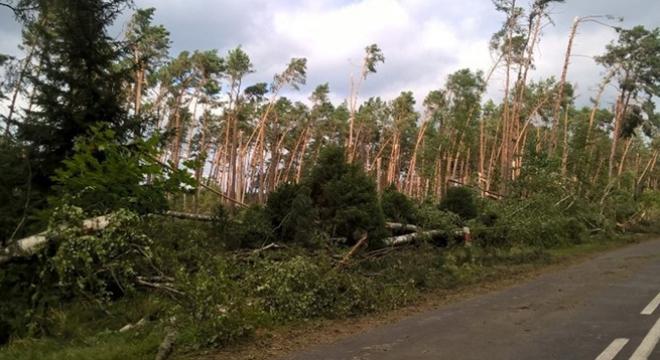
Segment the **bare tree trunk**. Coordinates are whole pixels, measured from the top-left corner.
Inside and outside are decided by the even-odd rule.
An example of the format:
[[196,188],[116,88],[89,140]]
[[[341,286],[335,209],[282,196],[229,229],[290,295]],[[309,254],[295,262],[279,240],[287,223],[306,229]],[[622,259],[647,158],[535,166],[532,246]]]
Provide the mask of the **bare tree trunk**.
[[180,111],[182,100],[183,94],[178,94],[177,100],[175,104],[176,108],[174,109],[175,131],[175,139],[174,143],[172,147],[172,161],[175,169],[178,169],[180,156],[180,152],[182,133],[182,129]]
[[561,166],[561,172],[562,176],[567,176],[567,167],[569,150],[568,141],[568,119],[569,111],[567,107],[565,110],[563,128],[564,126],[563,141],[562,155]]
[[13,120],[13,115],[15,112],[18,96],[20,94],[25,77],[27,75],[28,69],[34,55],[35,49],[33,45],[28,52],[28,56],[24,60],[16,84],[9,107],[7,116],[6,117],[6,121],[5,136],[8,136],[10,133],[11,127]]
[[[551,149],[554,151],[557,141],[557,135],[559,127],[559,115],[564,93],[565,84],[572,51],[573,43],[581,18],[575,16],[570,32],[561,76],[559,84],[558,83],[559,88],[555,100],[553,114],[553,123],[551,141]],[[562,170],[563,172],[563,165]]]
[[610,155],[609,159],[608,176],[610,179],[614,175],[614,171],[616,154],[617,146],[621,131],[621,125],[631,94],[629,92],[624,101],[624,91],[622,91],[621,94],[617,100],[617,104],[615,114],[614,124],[614,128],[612,136],[612,141]]
[[621,175],[624,169],[627,156],[630,147],[632,142],[632,137],[631,137],[626,140],[626,141],[623,154],[619,163],[617,174],[617,177]]

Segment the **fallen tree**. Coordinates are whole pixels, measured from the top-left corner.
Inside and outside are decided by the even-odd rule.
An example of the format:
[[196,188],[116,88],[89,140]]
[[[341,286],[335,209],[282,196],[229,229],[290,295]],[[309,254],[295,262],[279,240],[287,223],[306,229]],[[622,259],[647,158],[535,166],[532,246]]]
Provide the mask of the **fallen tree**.
[[[11,243],[5,248],[0,250],[0,264],[6,263],[13,259],[32,256],[45,247],[51,240],[48,236],[48,232],[45,231],[38,234],[21,239]],[[109,225],[110,215],[105,215],[89,219],[84,220],[82,226],[84,230],[90,232],[102,230]]]
[[442,230],[431,230],[427,231],[421,231],[408,234],[390,237],[383,239],[383,243],[387,246],[396,246],[410,243],[415,241],[420,238],[429,237],[431,238],[445,234],[447,233]]

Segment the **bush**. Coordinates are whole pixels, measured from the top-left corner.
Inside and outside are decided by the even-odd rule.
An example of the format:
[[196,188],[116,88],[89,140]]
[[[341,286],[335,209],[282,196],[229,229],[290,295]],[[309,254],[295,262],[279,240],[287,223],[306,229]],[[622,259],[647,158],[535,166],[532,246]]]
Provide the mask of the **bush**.
[[187,330],[183,337],[188,336],[191,343],[203,346],[220,346],[237,340],[253,333],[255,325],[258,321],[260,314],[250,301],[246,301],[246,292],[241,284],[231,277],[238,271],[232,265],[223,261],[217,261],[209,267],[202,267],[193,274],[181,270],[177,276],[177,286],[186,293],[186,297],[177,307],[175,312],[180,320],[179,325]]
[[466,187],[452,187],[447,190],[445,195],[442,199],[439,206],[441,210],[452,212],[460,216],[464,220],[474,219],[478,214],[476,201],[472,190]]
[[233,225],[234,231],[230,232],[230,236],[234,238],[236,243],[232,244],[226,244],[231,247],[235,246],[240,248],[245,247],[260,247],[274,240],[274,234],[270,219],[264,208],[259,205],[252,205],[244,209],[241,209],[238,214]]
[[309,188],[303,185],[286,183],[281,185],[269,195],[266,205],[266,211],[271,221],[276,237],[282,242],[293,242],[307,246],[317,245],[314,243],[315,233],[316,210],[313,206]]
[[396,188],[392,185],[384,190],[381,196],[381,204],[385,217],[390,220],[395,222],[407,224],[414,224],[417,222],[416,209],[413,201],[404,194],[396,190]]
[[425,229],[444,230],[448,232],[452,232],[461,226],[461,219],[457,214],[441,210],[429,202],[422,203],[417,211],[418,216],[418,224]]
[[255,294],[260,299],[265,311],[277,320],[287,320],[304,319],[314,317],[321,310],[318,306],[318,293],[323,275],[322,266],[306,257],[297,256],[281,262],[267,261],[255,271],[252,272],[252,287],[256,289]]
[[360,232],[367,232],[372,245],[386,235],[384,224],[384,217],[373,180],[362,171],[358,166],[346,163],[343,149],[335,146],[325,147],[321,153],[317,164],[312,170],[305,183],[309,186],[313,203],[319,212],[319,217],[324,230],[333,236],[345,237],[356,241]]

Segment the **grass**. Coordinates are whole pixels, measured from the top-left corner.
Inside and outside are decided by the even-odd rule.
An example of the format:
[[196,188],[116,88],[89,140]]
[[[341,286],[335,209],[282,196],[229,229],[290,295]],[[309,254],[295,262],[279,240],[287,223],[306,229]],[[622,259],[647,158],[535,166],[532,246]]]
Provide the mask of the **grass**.
[[31,339],[14,341],[0,352],[0,360],[15,360],[21,359],[30,360],[57,360],[61,359],[74,360],[112,360],[153,359],[163,336],[161,331],[154,329],[146,329],[139,332],[121,333],[110,331],[93,336],[78,340],[61,342],[51,339],[43,339],[35,340]]

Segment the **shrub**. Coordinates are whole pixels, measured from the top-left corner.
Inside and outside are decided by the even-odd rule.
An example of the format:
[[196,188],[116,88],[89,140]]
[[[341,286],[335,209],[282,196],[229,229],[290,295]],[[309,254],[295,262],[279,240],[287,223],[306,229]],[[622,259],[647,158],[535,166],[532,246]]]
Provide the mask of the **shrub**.
[[177,276],[177,286],[185,292],[186,296],[174,312],[179,315],[178,325],[186,329],[187,333],[183,337],[189,336],[192,343],[203,346],[220,346],[250,335],[254,331],[254,327],[261,315],[251,302],[246,300],[246,293],[240,283],[230,276],[238,271],[230,264],[219,259],[209,267],[203,267],[192,274],[185,271],[180,271]]
[[262,246],[274,240],[274,234],[270,219],[264,208],[259,205],[252,205],[244,209],[241,209],[238,214],[233,225],[234,231],[230,232],[230,236],[234,238],[234,244],[228,244],[231,248],[232,246],[243,247],[257,247]]
[[441,210],[449,211],[459,215],[464,220],[474,219],[478,214],[476,201],[472,190],[466,187],[452,187],[447,190],[445,195],[442,199],[439,206]]
[[252,287],[256,289],[255,294],[260,300],[266,312],[278,320],[289,320],[309,318],[315,316],[320,309],[317,296],[323,275],[322,266],[309,258],[298,256],[281,262],[266,261],[262,266],[252,273]]
[[418,224],[426,229],[443,230],[451,232],[460,227],[461,221],[460,217],[454,213],[441,210],[429,202],[421,204],[417,211],[418,217]]
[[308,186],[287,183],[281,185],[274,191],[270,194],[266,204],[266,211],[271,221],[275,234],[280,241],[285,242],[293,242],[308,246],[314,245],[314,237],[316,214]]
[[373,180],[363,172],[360,167],[346,163],[343,149],[335,146],[331,146],[324,149],[321,153],[317,164],[312,170],[305,183],[310,187],[313,204],[318,210],[320,219],[324,230],[333,236],[340,236],[355,240],[360,236],[355,235],[360,232],[367,232],[372,244],[386,235],[384,224],[384,217]]
[[381,204],[385,217],[390,220],[395,222],[402,223],[413,224],[417,222],[416,210],[413,201],[404,194],[396,190],[395,186],[391,186],[386,188],[381,195]]

